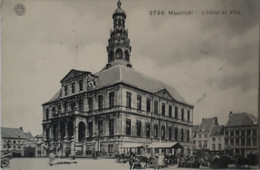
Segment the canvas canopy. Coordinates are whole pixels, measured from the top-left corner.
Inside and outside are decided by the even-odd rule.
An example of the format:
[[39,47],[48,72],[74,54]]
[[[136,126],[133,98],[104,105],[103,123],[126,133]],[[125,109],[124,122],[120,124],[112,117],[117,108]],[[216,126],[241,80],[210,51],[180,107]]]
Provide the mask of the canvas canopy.
[[161,143],[155,142],[151,144],[147,147],[150,148],[173,148],[178,149],[179,148],[183,148],[180,144],[176,142],[166,143]]
[[122,148],[134,148],[143,147],[144,145],[145,144],[137,143],[126,143],[121,146],[119,147]]

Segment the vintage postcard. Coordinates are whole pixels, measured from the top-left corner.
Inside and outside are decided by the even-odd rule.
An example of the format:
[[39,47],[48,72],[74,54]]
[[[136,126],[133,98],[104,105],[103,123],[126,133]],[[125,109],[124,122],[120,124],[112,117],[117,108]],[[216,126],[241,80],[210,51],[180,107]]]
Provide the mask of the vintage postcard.
[[258,114],[259,62],[259,2],[255,0],[248,1],[240,0],[215,0],[209,1],[197,0],[70,0],[1,0],[1,167],[8,169],[126,169],[147,169],[226,168],[257,168],[259,164],[259,118]]

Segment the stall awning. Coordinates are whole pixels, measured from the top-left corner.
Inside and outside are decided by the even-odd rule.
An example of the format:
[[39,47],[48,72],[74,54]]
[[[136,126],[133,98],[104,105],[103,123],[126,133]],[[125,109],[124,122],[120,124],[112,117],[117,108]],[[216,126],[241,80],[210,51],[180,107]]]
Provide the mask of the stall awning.
[[144,144],[140,143],[126,143],[121,146],[119,147],[122,148],[133,148],[144,147]]
[[173,148],[178,149],[179,148],[183,148],[180,144],[176,142],[164,143],[153,142],[153,143],[148,146],[148,148]]

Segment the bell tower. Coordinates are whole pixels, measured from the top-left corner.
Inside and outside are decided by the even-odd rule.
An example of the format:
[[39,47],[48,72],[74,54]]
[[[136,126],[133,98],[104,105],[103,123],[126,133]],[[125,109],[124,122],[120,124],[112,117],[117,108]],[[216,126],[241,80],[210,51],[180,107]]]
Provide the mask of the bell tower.
[[133,67],[130,63],[130,56],[131,50],[130,41],[128,38],[128,31],[125,27],[125,22],[126,16],[125,11],[121,8],[121,4],[120,0],[117,3],[117,8],[114,12],[112,16],[113,20],[113,28],[110,32],[110,37],[108,40],[107,52],[108,54],[108,61],[107,68],[120,64],[129,67]]

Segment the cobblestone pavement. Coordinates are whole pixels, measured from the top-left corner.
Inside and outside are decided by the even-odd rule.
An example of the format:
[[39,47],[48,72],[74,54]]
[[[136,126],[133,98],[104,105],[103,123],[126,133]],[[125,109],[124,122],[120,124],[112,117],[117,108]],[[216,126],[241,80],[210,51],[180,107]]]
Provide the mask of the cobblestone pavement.
[[[116,164],[115,159],[103,159],[101,158],[96,160],[94,159],[90,159],[78,158],[74,161],[78,162],[75,164],[59,164],[51,166],[48,165],[49,159],[47,158],[15,158],[10,161],[10,165],[3,169],[10,170],[49,170],[47,169],[54,170],[105,170],[129,170],[129,164],[127,163],[117,163]],[[58,161],[67,162],[72,162],[75,160],[63,159],[56,159],[55,162],[60,162]],[[163,168],[164,170],[173,169],[179,169],[173,166],[171,166],[167,168]],[[148,168],[145,170],[153,170],[153,168]],[[181,169],[187,169],[185,168],[178,168]]]

